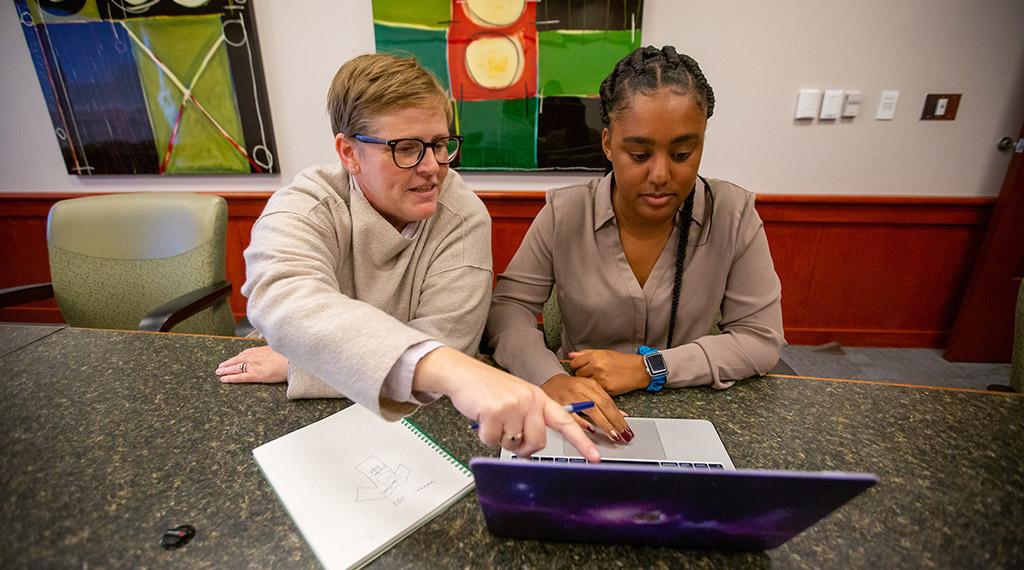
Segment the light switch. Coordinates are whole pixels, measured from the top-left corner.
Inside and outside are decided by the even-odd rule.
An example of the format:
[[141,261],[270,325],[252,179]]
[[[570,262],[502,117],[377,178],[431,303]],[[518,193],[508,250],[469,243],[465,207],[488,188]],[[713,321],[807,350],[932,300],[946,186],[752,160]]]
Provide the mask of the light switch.
[[892,120],[894,117],[899,94],[899,91],[883,91],[881,94],[879,105],[876,115],[876,120]]
[[840,113],[843,101],[843,90],[826,90],[818,119],[829,120],[834,120],[839,118]]
[[842,117],[847,118],[852,118],[857,116],[859,112],[859,108],[862,100],[862,93],[859,91],[850,91],[845,93],[844,102],[842,113]]
[[821,100],[821,90],[815,89],[801,89],[799,93],[796,106],[795,119],[813,119],[818,116],[818,112]]

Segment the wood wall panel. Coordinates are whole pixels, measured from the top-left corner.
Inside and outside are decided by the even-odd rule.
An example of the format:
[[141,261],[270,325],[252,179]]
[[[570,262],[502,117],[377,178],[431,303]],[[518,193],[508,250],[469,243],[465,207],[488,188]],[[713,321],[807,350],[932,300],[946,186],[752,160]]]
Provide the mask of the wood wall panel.
[[534,218],[544,204],[544,194],[540,192],[479,192],[492,218],[492,242],[493,264],[495,276],[504,271],[517,249]]
[[[757,202],[783,288],[783,307],[787,338],[791,344],[818,344],[834,340],[846,345],[907,347],[944,347],[995,202],[989,198],[938,198],[799,196],[761,195]],[[45,241],[45,220],[54,201],[79,195],[55,194],[0,194],[0,287],[49,280]],[[492,244],[496,272],[504,270],[544,200],[542,192],[480,192],[493,219]],[[236,315],[244,314],[245,303],[238,290],[245,278],[243,255],[251,228],[270,195],[266,193],[228,193],[229,221],[227,240],[227,277],[235,286],[230,302]],[[60,313],[52,301],[0,311],[0,320],[60,322]]]

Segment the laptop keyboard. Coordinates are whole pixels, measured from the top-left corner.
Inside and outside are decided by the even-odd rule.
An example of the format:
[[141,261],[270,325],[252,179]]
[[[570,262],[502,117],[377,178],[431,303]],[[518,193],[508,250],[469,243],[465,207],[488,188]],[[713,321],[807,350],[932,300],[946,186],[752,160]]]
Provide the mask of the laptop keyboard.
[[[698,469],[716,469],[720,470],[724,469],[723,464],[717,463],[689,462],[659,461],[648,461],[613,459],[601,459],[601,464],[617,464],[642,465],[669,468]],[[540,462],[571,463],[590,463],[582,458],[551,457],[549,456],[532,456],[529,460]],[[512,459],[518,459],[518,456],[513,455]]]

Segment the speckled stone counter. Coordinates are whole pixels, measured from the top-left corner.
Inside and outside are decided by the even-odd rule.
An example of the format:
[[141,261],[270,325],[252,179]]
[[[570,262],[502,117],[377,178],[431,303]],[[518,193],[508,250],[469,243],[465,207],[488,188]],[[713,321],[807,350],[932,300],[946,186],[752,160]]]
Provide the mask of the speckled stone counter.
[[13,323],[0,323],[0,358],[58,331],[66,327],[68,325],[29,325]]
[[[0,358],[0,567],[257,567],[310,568],[318,564],[252,459],[251,449],[347,406],[348,400],[288,402],[282,385],[221,385],[212,374],[217,363],[255,341],[194,336],[84,330],[66,328]],[[874,471],[881,483],[778,549],[753,553],[686,551],[667,548],[503,540],[488,534],[473,493],[378,558],[372,566],[386,568],[459,567],[729,567],[756,568],[1021,567],[1024,563],[1024,397],[793,378],[773,377],[742,382],[723,393],[704,388],[622,396],[620,406],[633,415],[707,418],[715,423],[737,468]],[[412,419],[458,456],[490,455],[447,401],[422,409]],[[157,545],[163,529],[187,522],[199,529],[195,540],[178,551],[164,551]]]

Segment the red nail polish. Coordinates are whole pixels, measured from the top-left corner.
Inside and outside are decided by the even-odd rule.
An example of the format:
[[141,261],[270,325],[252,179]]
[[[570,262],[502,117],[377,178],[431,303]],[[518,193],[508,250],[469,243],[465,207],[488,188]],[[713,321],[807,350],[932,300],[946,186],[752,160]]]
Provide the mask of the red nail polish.
[[586,430],[587,431],[592,434],[596,434],[596,430],[593,426],[589,424],[585,424],[585,426],[584,426]]
[[635,435],[630,428],[627,427],[623,432],[623,436],[626,442],[628,443],[630,442],[634,439]]

